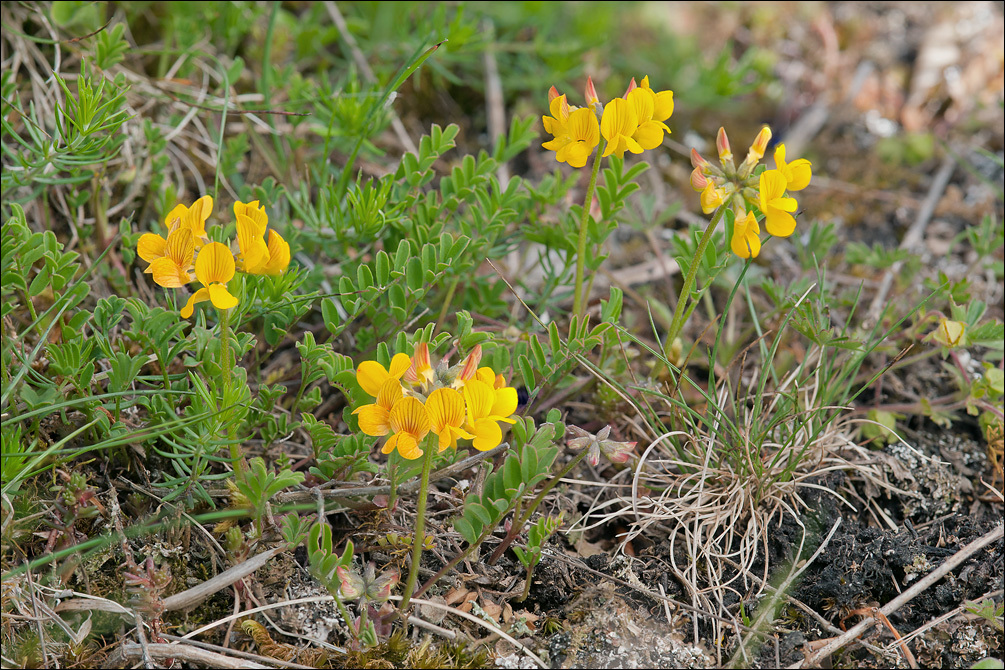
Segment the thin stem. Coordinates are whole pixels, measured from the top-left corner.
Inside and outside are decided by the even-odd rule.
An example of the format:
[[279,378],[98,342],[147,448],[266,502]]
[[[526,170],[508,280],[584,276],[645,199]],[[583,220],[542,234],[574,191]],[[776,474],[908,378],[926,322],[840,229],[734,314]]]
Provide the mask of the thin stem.
[[446,296],[443,298],[443,302],[434,330],[434,334],[439,333],[449,312],[449,308],[461,278],[458,274],[454,279],[449,286]]
[[709,223],[700,241],[694,257],[691,261],[674,313],[664,346],[665,353],[679,334],[683,326],[686,312],[686,307],[689,302],[690,292],[695,280],[701,259],[716,227],[722,217],[725,210],[725,206],[719,206]]
[[523,527],[531,517],[544,498],[557,484],[563,478],[577,465],[582,461],[590,449],[585,448],[568,463],[559,474],[552,478],[541,490],[528,507],[519,520],[514,520],[510,531],[494,551],[487,561],[490,565],[496,562],[519,535]]
[[[220,309],[221,349],[221,356],[220,365],[223,387],[224,415],[229,420],[232,407],[228,404],[231,400],[232,388],[233,365],[230,355],[230,316],[229,309]],[[244,474],[242,453],[236,439],[236,432],[233,422],[228,421],[227,434],[230,456],[237,480],[243,480]]]
[[588,295],[584,286],[584,271],[587,242],[587,232],[592,202],[604,146],[603,142],[598,146],[593,162],[590,179],[586,193],[580,223],[576,261],[576,276],[573,288],[574,296],[573,314],[578,317],[582,324],[585,305]]
[[427,441],[423,458],[423,466],[417,503],[417,518],[413,540],[413,548],[409,576],[403,591],[403,596],[400,607],[400,612],[405,613],[416,584],[422,552],[425,534],[425,516],[428,498],[428,489],[431,467],[435,451],[435,446]]

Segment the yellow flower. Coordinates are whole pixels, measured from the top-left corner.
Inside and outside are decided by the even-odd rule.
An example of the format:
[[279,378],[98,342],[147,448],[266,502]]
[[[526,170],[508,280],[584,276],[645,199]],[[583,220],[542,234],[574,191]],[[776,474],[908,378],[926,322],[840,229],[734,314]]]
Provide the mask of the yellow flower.
[[364,391],[373,397],[377,397],[388,379],[399,380],[411,364],[411,360],[407,354],[399,353],[392,358],[389,370],[376,361],[365,361],[359,365],[356,375],[356,380]]
[[200,198],[190,207],[183,204],[177,205],[165,218],[165,224],[169,230],[176,225],[181,228],[188,228],[192,233],[195,240],[195,246],[197,250],[208,240],[205,224],[212,212],[213,200],[211,196],[207,195]]
[[635,110],[639,127],[632,136],[644,150],[654,149],[662,144],[664,135],[671,132],[664,122],[672,114],[674,106],[672,91],[662,91],[658,93],[650,89],[647,75],[643,80],[641,87],[633,88],[626,94],[626,98]]
[[235,261],[233,255],[226,245],[218,242],[211,242],[202,247],[195,264],[196,277],[204,286],[191,296],[181,311],[181,316],[188,319],[193,313],[195,304],[209,300],[220,310],[232,308],[238,304],[238,299],[228,292],[226,284],[233,278],[235,271]]
[[605,107],[600,124],[601,133],[608,143],[603,157],[615,154],[622,159],[626,150],[636,154],[642,153],[643,149],[639,142],[633,138],[638,128],[639,120],[635,107],[623,98],[615,98]]
[[731,249],[738,256],[742,258],[757,258],[761,245],[759,238],[759,227],[755,214],[751,212],[742,217],[738,215],[734,223],[733,234],[731,241]]
[[778,170],[785,177],[787,184],[787,190],[792,191],[796,191],[804,189],[809,183],[811,179],[811,163],[806,159],[797,159],[787,164],[785,157],[786,152],[784,144],[779,144],[774,153],[774,159]]
[[[154,280],[158,285],[169,288],[177,288],[191,282],[192,278],[188,271],[192,270],[195,247],[194,239],[190,229],[176,228],[169,234],[161,249],[160,244],[151,245],[149,238],[154,237],[161,241],[160,235],[146,234],[140,238],[138,251],[144,259],[150,259],[150,264],[144,272],[152,274]],[[160,254],[158,258],[151,253],[151,246],[156,246]],[[143,244],[146,237],[147,244]]]
[[515,423],[514,419],[509,418],[516,410],[518,403],[516,389],[511,387],[495,388],[480,379],[472,379],[465,383],[463,393],[467,409],[467,417],[466,430],[473,435],[472,443],[475,448],[481,451],[488,451],[502,442],[502,432],[498,422]]
[[419,442],[430,432],[430,423],[426,409],[421,401],[413,397],[404,397],[393,405],[389,413],[388,421],[390,429],[395,432],[387,441],[382,449],[382,453],[388,454],[396,449],[403,458],[413,460],[422,456],[424,452],[419,446]]
[[707,180],[706,184],[701,193],[700,200],[703,213],[708,214],[717,209],[724,201],[727,192],[725,187],[717,187],[714,181]]
[[262,235],[256,232],[258,224],[254,220],[240,213],[237,218],[238,246],[239,244],[241,269],[248,274],[263,275],[273,275],[280,274],[288,267],[291,257],[289,244],[274,230],[269,230],[269,241],[267,245],[263,239]]
[[249,203],[244,203],[240,201],[235,202],[233,207],[235,216],[238,220],[242,215],[248,217],[255,223],[257,235],[260,237],[264,236],[267,227],[268,219],[264,206],[259,206],[259,201],[256,200]]
[[746,175],[762,159],[772,135],[770,127],[763,126],[750,147],[746,156],[741,170],[747,170]]
[[[659,122],[664,122],[669,119],[674,110],[674,104],[673,91],[666,90],[657,92],[653,91],[655,98],[655,105],[653,119]],[[649,83],[648,76],[644,76],[641,85],[641,89],[651,90]],[[669,134],[669,129],[666,130]]]
[[451,388],[440,388],[430,394],[425,404],[431,427],[431,431],[439,437],[438,450],[442,451],[448,448],[456,448],[458,438],[473,439],[473,435],[462,429],[465,417],[465,404],[461,393]]
[[428,389],[430,385],[435,379],[435,373],[430,361],[430,357],[427,343],[423,342],[416,345],[415,351],[411,359],[410,365],[404,372],[403,377],[406,382],[414,386],[419,386],[424,390]]
[[552,140],[543,144],[543,148],[556,151],[556,159],[560,162],[567,162],[570,166],[578,168],[585,166],[587,160],[599,143],[600,137],[598,122],[594,113],[589,108],[580,108],[571,112],[566,119],[564,124],[560,128],[558,119],[553,119],[552,129],[561,131]]
[[376,403],[364,405],[353,411],[354,415],[359,414],[359,427],[362,432],[371,436],[382,436],[387,434],[391,431],[390,418],[390,413],[395,403],[403,398],[403,391],[400,383],[396,378],[388,377],[382,385],[376,396]]
[[797,203],[795,199],[785,196],[787,182],[783,174],[778,170],[767,170],[760,175],[759,188],[759,206],[765,217],[765,226],[768,233],[778,237],[788,237],[795,230],[795,220],[791,213],[796,211]]
[[546,116],[542,117],[543,124],[545,131],[551,134],[557,138],[567,134],[566,127],[567,122],[572,110],[569,105],[565,95],[558,95],[557,91],[553,85],[549,92],[549,105],[551,116]]

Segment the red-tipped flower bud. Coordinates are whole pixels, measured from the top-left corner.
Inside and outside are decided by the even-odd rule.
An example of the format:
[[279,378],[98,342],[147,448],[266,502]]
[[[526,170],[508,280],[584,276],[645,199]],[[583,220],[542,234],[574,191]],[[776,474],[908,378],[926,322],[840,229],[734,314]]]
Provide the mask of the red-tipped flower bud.
[[591,77],[589,76],[585,90],[585,95],[586,105],[596,111],[599,108],[600,102],[596,89]]
[[725,128],[720,127],[716,139],[716,145],[720,161],[725,162],[732,160],[732,155],[728,138],[724,129]]
[[629,85],[623,97],[627,99],[628,94],[633,90],[638,87],[638,86],[634,77],[631,80]]
[[556,87],[552,85],[548,92],[548,96],[549,104],[560,95]]
[[696,191],[703,191],[708,182],[700,167],[696,167],[691,174],[690,181],[692,188]]
[[695,148],[692,147],[690,157],[691,155],[691,163],[693,167],[698,169],[705,170],[709,166],[709,162],[701,156]]

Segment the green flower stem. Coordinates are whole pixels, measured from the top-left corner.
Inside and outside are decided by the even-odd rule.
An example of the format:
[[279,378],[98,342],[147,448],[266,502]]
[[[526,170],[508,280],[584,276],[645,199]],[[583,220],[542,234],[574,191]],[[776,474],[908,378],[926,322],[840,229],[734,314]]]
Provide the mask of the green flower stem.
[[[232,374],[234,365],[231,361],[230,352],[230,318],[229,309],[219,309],[221,337],[221,354],[220,365],[223,387],[223,399],[225,403],[229,403],[232,395]],[[236,478],[240,481],[244,479],[244,472],[243,455],[236,439],[236,429],[232,421],[228,421],[227,440]],[[227,419],[230,419],[231,405],[226,405],[222,410]]]
[[353,639],[358,641],[359,637],[359,632],[353,624],[353,619],[338,593],[338,589],[335,589],[335,592],[329,591],[332,593],[334,601]]
[[573,288],[574,294],[574,303],[573,312],[582,324],[588,295],[587,290],[584,286],[584,271],[587,243],[587,232],[591,206],[596,185],[602,155],[605,143],[602,141],[598,147],[594,157],[590,179],[584,201],[580,224],[576,262],[576,276]]
[[564,477],[583,460],[590,450],[584,447],[562,470],[545,485],[534,499],[520,518],[512,523],[510,531],[493,552],[486,562],[491,565],[495,563],[518,536],[544,498],[558,483]]
[[690,292],[694,282],[701,259],[716,227],[722,217],[726,206],[719,206],[709,223],[700,241],[694,257],[691,261],[688,273],[685,279],[664,344],[664,353],[668,352],[674,341],[679,334],[684,324],[685,316],[688,312],[686,308],[689,301]]
[[413,547],[409,575],[403,591],[403,598],[400,605],[400,611],[404,614],[411,598],[417,580],[425,534],[425,516],[428,498],[428,489],[431,467],[436,448],[431,440],[427,440],[424,450],[423,463],[417,505],[417,518],[413,540]]

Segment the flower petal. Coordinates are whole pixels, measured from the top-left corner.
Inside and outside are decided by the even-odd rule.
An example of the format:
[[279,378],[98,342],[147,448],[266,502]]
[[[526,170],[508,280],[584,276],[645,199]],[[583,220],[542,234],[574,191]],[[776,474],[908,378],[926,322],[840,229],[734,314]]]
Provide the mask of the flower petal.
[[150,263],[159,258],[165,257],[167,242],[164,238],[157,234],[151,233],[145,233],[140,238],[137,244],[137,254],[144,260]]
[[195,264],[196,276],[203,285],[208,286],[214,283],[226,284],[233,278],[235,271],[235,261],[233,255],[227,246],[218,242],[212,242],[205,245],[200,252]]
[[205,288],[201,288],[192,295],[189,298],[185,306],[181,309],[180,314],[183,318],[190,318],[193,313],[195,304],[209,300],[210,300],[210,295],[209,290]]
[[388,434],[391,430],[389,419],[389,411],[377,404],[371,404],[360,407],[352,413],[358,415],[359,429],[367,435],[374,436],[383,436]]
[[208,289],[213,305],[219,309],[229,309],[234,307],[239,303],[238,298],[232,295],[224,284],[218,283],[209,285]]

